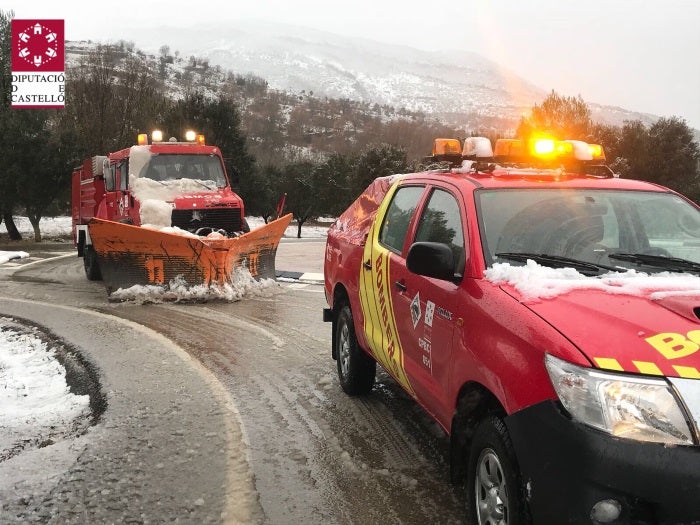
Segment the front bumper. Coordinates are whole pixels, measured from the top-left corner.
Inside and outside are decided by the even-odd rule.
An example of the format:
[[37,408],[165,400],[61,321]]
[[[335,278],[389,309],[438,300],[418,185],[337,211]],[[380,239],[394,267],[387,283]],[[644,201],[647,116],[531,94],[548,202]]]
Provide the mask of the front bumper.
[[603,500],[616,500],[623,509],[618,519],[608,522],[614,525],[679,524],[700,524],[700,447],[665,446],[661,444],[640,442],[617,438],[571,420],[555,401],[546,401],[518,412],[505,419],[517,456],[534,523],[538,525],[597,524],[590,516],[594,505]]

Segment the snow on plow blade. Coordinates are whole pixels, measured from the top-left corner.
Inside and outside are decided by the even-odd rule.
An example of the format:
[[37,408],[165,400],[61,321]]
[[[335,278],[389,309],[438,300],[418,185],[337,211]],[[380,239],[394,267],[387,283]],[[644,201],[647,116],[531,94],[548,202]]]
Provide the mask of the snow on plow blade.
[[179,276],[190,286],[231,284],[234,271],[241,267],[246,267],[254,278],[276,278],[275,257],[279,242],[293,215],[289,214],[239,237],[210,239],[205,237],[185,236],[116,222],[97,219],[90,220],[88,228],[108,295],[120,288],[125,289],[135,285],[166,285]]

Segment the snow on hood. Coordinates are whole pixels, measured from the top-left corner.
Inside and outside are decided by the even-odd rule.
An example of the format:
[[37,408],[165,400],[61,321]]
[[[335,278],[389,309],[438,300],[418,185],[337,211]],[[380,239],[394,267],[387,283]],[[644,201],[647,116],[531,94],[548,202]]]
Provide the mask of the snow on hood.
[[507,292],[515,296],[531,310],[561,333],[579,349],[594,366],[605,369],[671,377],[696,377],[700,370],[700,353],[696,339],[700,334],[697,310],[700,305],[700,277],[686,274],[663,273],[650,275],[632,270],[622,273],[610,273],[600,277],[587,277],[570,268],[553,269],[541,266],[530,260],[525,266],[512,266],[506,263],[498,263],[486,271],[486,279],[500,286],[511,287]]
[[543,299],[550,299],[575,290],[598,290],[607,294],[637,296],[652,299],[660,299],[667,296],[700,294],[700,277],[689,274],[666,272],[651,274],[630,270],[618,273],[612,272],[599,277],[586,276],[571,268],[552,268],[540,265],[529,259],[524,266],[514,266],[507,263],[496,263],[484,272],[486,279],[495,284],[508,284],[514,287],[522,297],[523,302],[538,302]]
[[135,197],[142,202],[149,199],[165,201],[172,201],[176,198],[187,194],[207,192],[213,192],[217,189],[213,181],[203,181],[195,179],[183,178],[174,180],[156,181],[149,178],[135,178],[130,183],[131,189]]
[[212,189],[206,190],[206,184],[212,185],[213,181],[200,181],[185,178],[160,182],[147,178],[135,178],[130,181],[131,190],[134,196],[140,203],[140,216],[142,225],[148,224],[154,227],[168,228],[171,224],[172,200],[187,194],[198,193],[205,191],[215,191]]
[[139,211],[142,226],[148,225],[153,229],[159,229],[171,226],[171,217],[173,206],[163,200],[150,198],[144,199],[139,198],[141,205]]

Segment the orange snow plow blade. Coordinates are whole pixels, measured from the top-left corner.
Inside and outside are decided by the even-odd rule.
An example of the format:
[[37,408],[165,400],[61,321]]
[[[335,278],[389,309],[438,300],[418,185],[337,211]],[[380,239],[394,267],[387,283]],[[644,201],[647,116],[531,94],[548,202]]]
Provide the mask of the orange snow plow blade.
[[190,286],[232,284],[234,270],[245,266],[255,278],[276,278],[275,257],[279,242],[293,216],[289,214],[247,233],[235,238],[214,238],[186,236],[110,221],[91,219],[88,228],[108,295],[120,288],[125,289],[135,285],[168,285],[172,280],[180,276]]

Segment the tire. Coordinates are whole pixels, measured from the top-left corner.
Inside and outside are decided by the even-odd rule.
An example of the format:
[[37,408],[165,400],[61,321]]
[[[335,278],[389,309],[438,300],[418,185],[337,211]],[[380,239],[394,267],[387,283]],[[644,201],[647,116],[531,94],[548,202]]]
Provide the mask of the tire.
[[96,253],[91,245],[85,245],[83,251],[83,258],[85,273],[88,280],[93,281],[97,281],[102,280],[102,277]]
[[487,416],[478,426],[472,441],[467,467],[466,499],[467,505],[467,523],[474,525],[524,525],[530,523],[529,513],[525,502],[520,473],[511,440],[503,421],[495,416]]
[[337,367],[340,384],[345,393],[352,396],[368,394],[374,386],[376,373],[376,362],[358,346],[356,337],[353,318],[350,307],[346,304],[341,307],[337,320],[335,342],[335,354],[337,358]]

